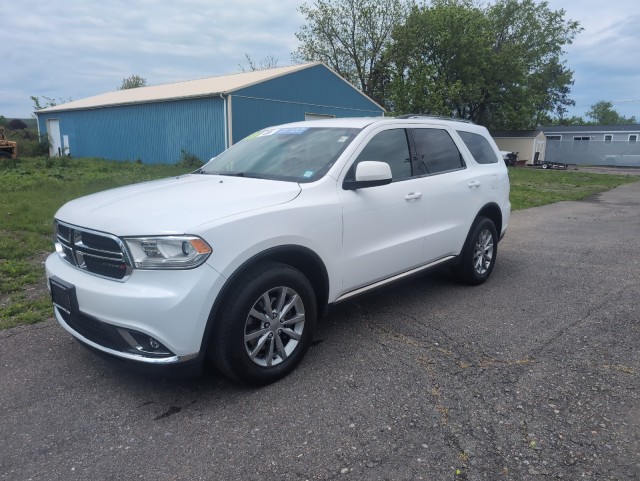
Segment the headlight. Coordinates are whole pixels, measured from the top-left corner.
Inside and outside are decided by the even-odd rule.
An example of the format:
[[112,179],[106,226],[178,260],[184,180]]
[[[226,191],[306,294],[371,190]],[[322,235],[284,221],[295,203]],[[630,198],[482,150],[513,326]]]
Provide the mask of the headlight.
[[156,237],[124,238],[131,254],[134,267],[142,269],[188,269],[197,267],[206,261],[212,251],[211,247],[201,238],[194,236],[160,236]]

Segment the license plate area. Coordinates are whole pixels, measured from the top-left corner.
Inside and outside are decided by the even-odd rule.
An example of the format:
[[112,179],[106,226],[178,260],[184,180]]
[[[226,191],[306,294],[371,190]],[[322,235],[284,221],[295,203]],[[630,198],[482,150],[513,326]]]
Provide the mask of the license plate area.
[[78,305],[75,286],[56,277],[50,277],[50,290],[53,304],[58,308],[63,310],[69,314],[75,314],[78,310]]

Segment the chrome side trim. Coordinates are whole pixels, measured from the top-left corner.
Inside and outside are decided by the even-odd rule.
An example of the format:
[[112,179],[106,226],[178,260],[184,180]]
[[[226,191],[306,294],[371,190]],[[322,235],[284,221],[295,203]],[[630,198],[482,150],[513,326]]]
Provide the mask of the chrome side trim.
[[56,319],[62,327],[81,342],[101,351],[116,357],[143,363],[161,365],[174,364],[190,360],[196,358],[199,353],[195,353],[181,356],[176,356],[176,355],[163,358],[151,358],[124,352],[117,351],[100,345],[86,338],[72,329],[58,313],[56,305],[54,311]]
[[448,256],[438,260],[388,278],[366,286],[359,288],[344,294],[335,300],[334,303],[339,303],[368,291],[416,274],[420,272],[431,268],[451,260],[455,258],[455,256]]

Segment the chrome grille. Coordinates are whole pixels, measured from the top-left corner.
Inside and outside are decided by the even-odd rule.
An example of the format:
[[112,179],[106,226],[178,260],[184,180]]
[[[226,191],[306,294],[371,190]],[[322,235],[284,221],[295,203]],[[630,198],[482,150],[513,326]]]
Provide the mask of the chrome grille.
[[56,220],[55,225],[56,249],[59,255],[67,262],[77,268],[99,276],[122,281],[130,276],[132,268],[123,242],[115,236],[64,223]]

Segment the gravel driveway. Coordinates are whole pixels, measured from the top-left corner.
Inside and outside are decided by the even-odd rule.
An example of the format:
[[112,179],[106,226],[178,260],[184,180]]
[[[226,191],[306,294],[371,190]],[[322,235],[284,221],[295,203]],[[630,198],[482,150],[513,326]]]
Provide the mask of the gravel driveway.
[[142,479],[147,480],[453,480],[640,480],[640,184],[635,182],[582,202],[568,202],[515,212],[490,282],[476,288],[457,286],[443,270],[337,306],[319,327],[314,345],[297,371],[279,383],[257,390],[240,387],[210,373],[201,378],[188,380],[146,379],[121,370],[85,350],[52,321],[0,332],[0,480]]

